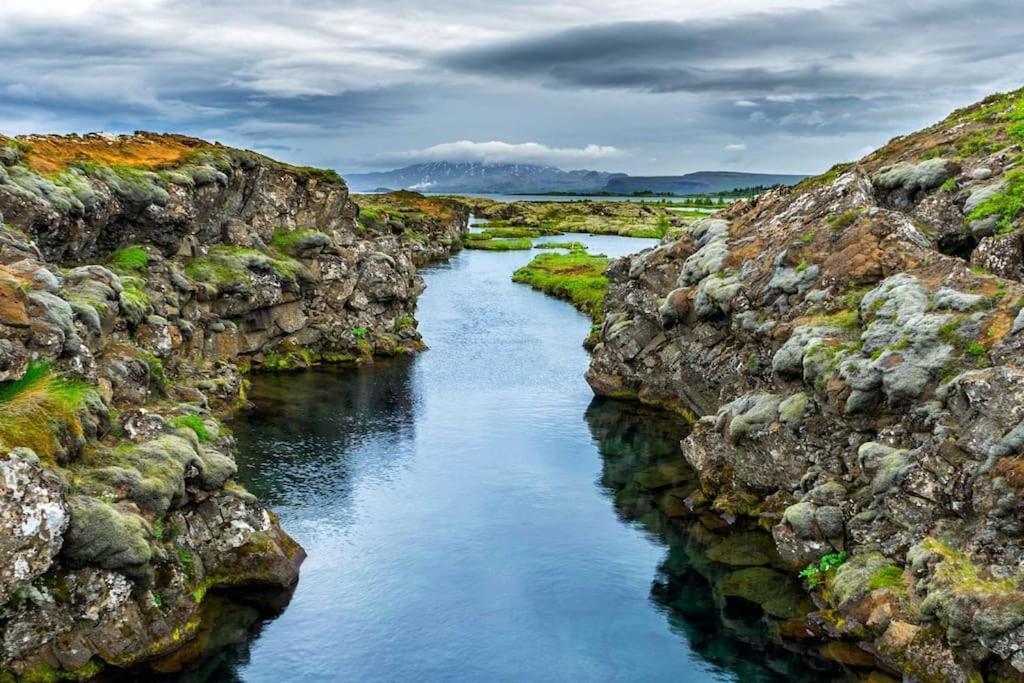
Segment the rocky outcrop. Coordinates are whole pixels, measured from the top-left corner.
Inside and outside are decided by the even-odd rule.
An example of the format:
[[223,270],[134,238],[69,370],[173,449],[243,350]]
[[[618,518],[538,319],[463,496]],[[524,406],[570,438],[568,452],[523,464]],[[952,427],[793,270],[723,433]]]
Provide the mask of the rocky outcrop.
[[794,569],[813,565],[816,631],[856,643],[888,667],[915,680],[1018,680],[1024,677],[1024,479],[1022,466],[1024,386],[1024,311],[1021,193],[1024,189],[1024,91],[991,98],[919,133],[896,140],[855,164],[840,165],[820,177],[737,204],[659,246],[611,264],[604,321],[587,378],[597,393],[671,408],[693,423],[680,455],[697,471],[701,488],[687,503],[707,506],[727,522],[750,516],[771,530],[779,555]]
[[341,179],[331,172],[288,166],[255,154],[176,136],[140,135],[0,139],[0,560],[0,672],[30,679],[88,678],[105,668],[133,668],[180,651],[200,629],[207,590],[293,587],[304,552],[280,527],[276,518],[234,480],[233,440],[217,416],[244,402],[244,371],[253,368],[280,369],[414,351],[423,348],[413,315],[423,284],[416,267],[460,249],[468,215],[458,203],[403,193],[370,198],[373,209],[363,216]]

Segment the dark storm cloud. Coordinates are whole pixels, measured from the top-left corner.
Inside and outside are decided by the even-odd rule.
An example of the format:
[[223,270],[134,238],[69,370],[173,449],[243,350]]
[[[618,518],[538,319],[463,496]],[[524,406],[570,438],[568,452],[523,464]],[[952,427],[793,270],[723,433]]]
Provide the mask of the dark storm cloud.
[[918,90],[940,84],[963,85],[981,76],[991,82],[995,70],[1018,67],[1021,48],[1024,4],[1017,0],[987,0],[966,3],[947,0],[932,0],[914,3],[858,2],[826,9],[802,9],[756,13],[721,19],[678,22],[627,22],[575,28],[441,54],[437,63],[455,71],[506,78],[536,80],[546,85],[666,92],[751,95],[781,92],[833,95],[867,91]]

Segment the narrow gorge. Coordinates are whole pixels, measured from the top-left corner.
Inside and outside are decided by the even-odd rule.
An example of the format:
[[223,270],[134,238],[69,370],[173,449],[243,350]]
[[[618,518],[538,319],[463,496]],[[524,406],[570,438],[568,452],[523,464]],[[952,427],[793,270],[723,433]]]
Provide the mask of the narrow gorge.
[[[192,675],[212,650],[236,648],[204,674],[208,680],[467,678],[482,680],[632,680],[1024,681],[1024,365],[1024,90],[989,98],[826,173],[711,210],[587,202],[565,207],[397,192],[352,196],[339,175],[188,137],[156,134],[0,137],[0,680],[53,681]],[[213,629],[229,598],[246,605],[230,639]],[[470,227],[470,207],[492,223]]]

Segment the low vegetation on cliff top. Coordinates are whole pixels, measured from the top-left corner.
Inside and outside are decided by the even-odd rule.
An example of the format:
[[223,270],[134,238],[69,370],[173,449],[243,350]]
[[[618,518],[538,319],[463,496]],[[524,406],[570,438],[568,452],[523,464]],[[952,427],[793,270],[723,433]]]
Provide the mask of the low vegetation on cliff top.
[[707,215],[710,211],[696,211],[657,202],[597,202],[593,201],[547,202],[524,201],[511,203],[475,198],[464,198],[463,201],[471,205],[476,216],[487,219],[485,231],[496,234],[500,231],[530,231],[528,236],[553,235],[568,233],[605,234],[643,238],[660,238],[668,234],[681,233],[689,223]]

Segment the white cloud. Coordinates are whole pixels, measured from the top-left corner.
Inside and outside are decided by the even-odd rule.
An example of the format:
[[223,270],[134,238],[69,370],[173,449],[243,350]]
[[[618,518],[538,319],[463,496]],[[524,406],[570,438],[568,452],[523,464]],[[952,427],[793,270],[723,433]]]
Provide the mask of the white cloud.
[[734,102],[735,106],[739,107],[748,108],[756,107],[758,106],[755,102],[748,100],[738,100]]
[[423,149],[391,154],[381,155],[374,159],[375,165],[386,165],[420,163],[434,161],[455,161],[493,163],[523,163],[565,166],[590,163],[622,157],[624,152],[613,146],[591,144],[577,148],[563,148],[551,147],[537,142],[511,143],[500,141],[477,142],[465,140],[432,145]]
[[746,150],[747,148],[746,144],[740,143],[731,143],[733,144],[728,144],[724,147],[725,151],[736,152],[741,152]]

